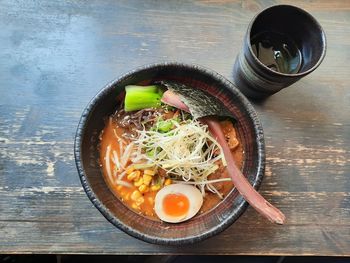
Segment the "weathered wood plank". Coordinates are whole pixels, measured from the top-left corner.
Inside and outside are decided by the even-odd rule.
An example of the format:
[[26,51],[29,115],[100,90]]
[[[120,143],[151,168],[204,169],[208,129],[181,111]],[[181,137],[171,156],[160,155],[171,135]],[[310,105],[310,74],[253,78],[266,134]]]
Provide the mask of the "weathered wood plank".
[[[0,188],[0,207],[4,208],[0,214],[0,221],[14,221],[29,222],[33,221],[42,222],[74,222],[78,224],[84,224],[87,222],[95,222],[105,225],[109,224],[87,198],[84,191],[81,187],[56,187],[44,186],[42,187],[37,187],[17,189],[9,191],[8,188]],[[333,225],[350,226],[348,219],[350,216],[350,193],[346,192],[335,192],[331,194],[327,192],[300,192],[260,191],[266,198],[281,208],[288,218],[287,225],[308,225],[312,226],[315,224],[329,226]],[[240,224],[245,225],[251,225],[268,226],[270,223],[258,215],[253,209],[249,208],[246,214],[240,219]]]
[[230,79],[235,58],[240,50],[247,25],[255,13],[268,6],[286,1],[153,1],[18,1],[2,0],[0,4],[0,96],[0,253],[36,253],[173,254],[338,255],[350,255],[350,102],[350,78],[348,63],[350,59],[350,1],[292,1],[296,5],[312,13],[320,22],[326,31],[329,48],[324,62],[317,70],[305,78],[261,103],[254,103],[264,127],[267,147],[267,166],[261,192],[286,213],[288,220],[286,226],[275,226],[268,223],[250,209],[229,229],[216,237],[195,246],[172,248],[150,245],[134,239],[114,228],[92,205],[81,188],[74,163],[73,144],[76,127],[83,109],[88,102],[104,84],[133,68],[144,64],[168,60],[199,64],[215,70]]
[[[347,237],[350,233],[350,229],[348,225],[341,228],[334,228],[330,226],[315,225],[285,226],[281,228],[271,225],[266,226],[242,225],[237,223],[216,237],[206,240],[199,244],[180,247],[169,247],[152,245],[135,239],[117,230],[112,226],[87,222],[80,224],[72,222],[22,222],[14,221],[6,222],[0,221],[0,235],[6,237],[1,248],[1,253],[30,253],[34,250],[38,253],[57,253],[112,254],[189,254],[266,255],[323,255],[336,254],[349,256]],[[27,236],[31,236],[31,242],[28,242]],[[299,245],[290,245],[297,241]],[[225,244],[230,242],[230,246]]]

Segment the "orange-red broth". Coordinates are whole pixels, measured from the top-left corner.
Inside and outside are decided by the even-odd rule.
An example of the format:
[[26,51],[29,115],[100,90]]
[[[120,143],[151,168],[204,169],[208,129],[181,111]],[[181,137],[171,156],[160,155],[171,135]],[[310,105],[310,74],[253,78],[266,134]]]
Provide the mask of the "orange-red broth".
[[[121,137],[128,145],[131,141],[122,135],[129,130],[119,126],[114,122],[112,118],[109,118],[103,131],[100,137],[100,161],[105,181],[106,181],[113,194],[121,200],[129,209],[155,220],[159,220],[154,210],[154,202],[156,194],[160,190],[154,191],[151,190],[142,194],[144,201],[142,204],[137,206],[131,198],[132,193],[139,188],[135,186],[128,187],[117,184],[115,176],[113,172],[112,178],[109,178],[106,168],[106,164],[105,155],[109,144],[111,148],[111,153],[115,150],[119,156],[120,154],[120,150],[119,141]],[[227,121],[222,121],[220,124],[230,146],[238,143],[231,151],[238,167],[241,168],[243,163],[243,149],[241,143],[239,143],[235,130],[231,122]],[[206,192],[201,209],[200,209],[199,214],[203,213],[210,210],[216,206],[221,200],[217,195],[210,192]],[[224,197],[233,189],[233,184],[227,181],[213,184]],[[220,167],[215,173],[209,176],[209,179],[225,178],[229,177],[225,168],[221,164]],[[117,169],[114,162],[110,159],[111,170]],[[121,179],[128,183],[134,183],[128,180],[126,175]],[[129,161],[126,166],[130,164]]]

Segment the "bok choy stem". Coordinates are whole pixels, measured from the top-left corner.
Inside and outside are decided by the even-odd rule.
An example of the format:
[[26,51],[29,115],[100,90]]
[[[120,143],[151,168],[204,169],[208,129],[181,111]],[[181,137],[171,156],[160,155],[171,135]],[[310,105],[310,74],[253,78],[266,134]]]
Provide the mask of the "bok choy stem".
[[132,111],[139,110],[147,108],[159,108],[161,105],[161,100],[163,93],[163,92],[158,86],[154,85],[150,86],[145,86],[129,85],[125,87],[126,94],[125,99],[125,108],[124,106],[125,111]]

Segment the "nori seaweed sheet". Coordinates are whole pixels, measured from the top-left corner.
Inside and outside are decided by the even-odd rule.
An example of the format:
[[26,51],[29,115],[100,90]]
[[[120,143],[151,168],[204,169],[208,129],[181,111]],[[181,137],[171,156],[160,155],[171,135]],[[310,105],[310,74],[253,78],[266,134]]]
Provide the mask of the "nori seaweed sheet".
[[232,115],[226,108],[220,100],[202,90],[193,88],[186,85],[174,82],[165,81],[161,81],[160,84],[164,86],[168,89],[179,95],[182,102],[186,104],[190,111],[190,112],[195,119],[208,116],[214,116],[235,119]]

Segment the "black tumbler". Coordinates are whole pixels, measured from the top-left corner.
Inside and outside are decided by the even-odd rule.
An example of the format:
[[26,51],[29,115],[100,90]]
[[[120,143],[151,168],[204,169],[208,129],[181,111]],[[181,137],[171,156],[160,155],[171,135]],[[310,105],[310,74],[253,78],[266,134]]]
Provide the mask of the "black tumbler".
[[321,64],[326,52],[326,41],[325,34],[322,28],[315,18],[305,11],[297,7],[288,5],[277,5],[268,8],[256,15],[249,25],[243,44],[243,49],[237,57],[234,65],[233,74],[233,80],[242,93],[251,98],[260,99],[265,98],[292,84],[313,71]]

